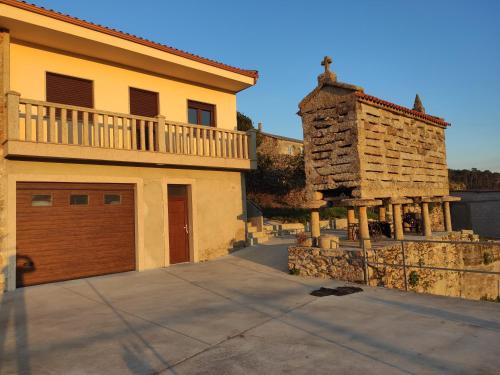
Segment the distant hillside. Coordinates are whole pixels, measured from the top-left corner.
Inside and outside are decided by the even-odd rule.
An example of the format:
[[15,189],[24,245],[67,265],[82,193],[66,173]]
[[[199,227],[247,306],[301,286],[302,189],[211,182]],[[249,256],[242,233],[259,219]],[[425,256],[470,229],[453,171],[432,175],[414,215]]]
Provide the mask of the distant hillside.
[[488,171],[490,170],[481,171],[473,167],[472,170],[457,170],[449,169],[449,176],[450,190],[500,190],[500,173]]

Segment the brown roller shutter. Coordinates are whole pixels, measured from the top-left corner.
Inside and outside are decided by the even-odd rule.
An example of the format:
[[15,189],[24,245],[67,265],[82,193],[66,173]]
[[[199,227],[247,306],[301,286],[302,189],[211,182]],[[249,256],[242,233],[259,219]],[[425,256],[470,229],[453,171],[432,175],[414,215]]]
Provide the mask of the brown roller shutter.
[[134,186],[126,184],[58,183],[21,182],[17,184],[16,221],[17,225],[16,238],[16,263],[17,285],[23,286],[136,270],[135,233],[135,207]]
[[89,80],[47,72],[46,75],[46,95],[47,101],[57,103],[84,107],[93,108],[93,82]]
[[129,91],[130,99],[130,113],[133,115],[149,117],[155,117],[159,114],[158,101],[158,93],[130,87]]

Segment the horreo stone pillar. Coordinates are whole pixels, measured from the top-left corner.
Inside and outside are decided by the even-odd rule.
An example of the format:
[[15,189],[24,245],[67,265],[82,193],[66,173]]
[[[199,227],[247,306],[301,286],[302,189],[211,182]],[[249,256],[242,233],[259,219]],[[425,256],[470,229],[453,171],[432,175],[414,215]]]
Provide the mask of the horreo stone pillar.
[[310,216],[311,226],[311,236],[313,239],[317,239],[320,235],[320,221],[319,210],[318,208],[314,208],[312,209],[311,210]]
[[384,206],[380,206],[379,205],[378,210],[379,221],[384,222],[386,221],[386,207]]
[[458,197],[450,196],[446,196],[442,198],[442,207],[444,218],[445,231],[447,232],[451,232],[452,230],[452,224],[450,210],[450,202],[454,201],[458,201],[462,198]]
[[404,233],[403,228],[402,217],[401,204],[393,204],[393,209],[394,231],[394,237],[396,240],[400,240],[404,239]]
[[412,202],[412,200],[407,198],[391,198],[389,202],[392,206],[392,214],[394,230],[394,238],[397,240],[404,240],[404,235],[402,215],[403,214],[402,210],[402,206]]
[[369,231],[367,213],[367,207],[365,206],[360,206],[359,209],[359,228],[360,240],[362,247],[364,242],[365,249],[366,248],[371,248],[371,245]]
[[313,244],[316,245],[318,244],[318,240],[320,236],[320,221],[319,208],[325,203],[322,201],[323,195],[321,192],[313,192],[313,201],[311,207],[310,217],[311,225],[311,236],[313,240]]
[[428,202],[423,201],[422,203],[421,201],[421,209],[423,225],[423,233],[425,237],[432,237],[432,233],[430,217],[429,212]]
[[353,207],[348,207],[347,210],[347,224],[348,236],[348,240],[354,240],[354,234],[352,230],[349,230],[351,229],[355,222],[355,211]]
[[448,201],[444,201],[442,206],[444,217],[445,232],[450,232],[452,231],[452,227],[450,209],[450,204]]

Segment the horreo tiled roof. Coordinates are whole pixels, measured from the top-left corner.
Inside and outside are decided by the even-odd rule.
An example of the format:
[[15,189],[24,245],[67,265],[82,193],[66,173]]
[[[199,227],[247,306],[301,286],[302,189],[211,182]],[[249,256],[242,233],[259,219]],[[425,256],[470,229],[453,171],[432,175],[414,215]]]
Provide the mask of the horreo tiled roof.
[[184,51],[149,40],[130,34],[124,32],[87,21],[68,15],[49,9],[44,8],[27,2],[15,0],[0,0],[1,3],[29,11],[35,13],[46,16],[103,33],[153,48],[179,56],[195,61],[253,78],[257,81],[258,75],[258,71],[254,70],[247,70],[235,67],[213,60],[206,58]]
[[418,118],[443,126],[450,126],[450,123],[446,122],[444,119],[413,110],[409,108],[398,105],[378,98],[367,94],[361,91],[356,91],[355,95],[360,98],[365,100],[379,105],[385,107],[394,109],[398,111],[406,113]]

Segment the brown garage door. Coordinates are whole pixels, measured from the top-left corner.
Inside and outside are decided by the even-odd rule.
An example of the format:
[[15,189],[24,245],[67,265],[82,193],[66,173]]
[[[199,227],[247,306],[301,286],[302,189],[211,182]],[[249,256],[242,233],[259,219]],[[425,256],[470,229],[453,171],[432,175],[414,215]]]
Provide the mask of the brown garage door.
[[17,286],[25,286],[112,273],[135,270],[135,223],[134,192],[133,185],[123,184],[82,184],[60,183],[32,183],[25,182],[17,184]]

